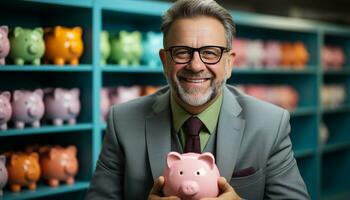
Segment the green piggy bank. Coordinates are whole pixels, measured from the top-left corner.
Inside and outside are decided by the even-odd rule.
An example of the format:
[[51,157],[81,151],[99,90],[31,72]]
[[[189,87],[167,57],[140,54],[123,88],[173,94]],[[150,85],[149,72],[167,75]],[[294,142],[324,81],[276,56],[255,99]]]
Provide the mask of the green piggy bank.
[[25,29],[21,27],[15,27],[10,37],[10,43],[11,47],[9,57],[13,60],[14,64],[19,65],[23,65],[27,62],[36,65],[40,65],[41,61],[40,60],[44,54],[45,48],[43,37],[43,29],[41,28],[29,29]]
[[100,62],[101,66],[102,66],[106,65],[107,61],[108,57],[109,58],[111,51],[111,47],[109,41],[109,33],[107,31],[103,31],[101,32],[100,41],[100,48],[101,58],[100,56],[101,61]]
[[137,31],[131,32],[121,31],[120,33],[115,36],[111,39],[111,53],[110,60],[120,65],[125,66],[130,65],[137,66],[140,64],[140,60],[143,52],[142,48],[141,39],[141,33]]

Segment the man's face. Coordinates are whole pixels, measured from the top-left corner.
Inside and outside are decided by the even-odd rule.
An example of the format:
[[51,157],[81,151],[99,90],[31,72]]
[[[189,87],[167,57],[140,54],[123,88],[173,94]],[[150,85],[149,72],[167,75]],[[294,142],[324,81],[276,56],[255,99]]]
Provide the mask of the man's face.
[[[172,90],[172,94],[179,104],[186,106],[202,107],[207,105],[219,95],[222,91],[222,87],[225,82],[231,75],[232,66],[234,55],[233,51],[224,52],[220,61],[215,64],[206,64],[201,61],[198,52],[194,52],[192,60],[186,64],[178,64],[173,61],[171,57],[170,51],[161,50],[160,55],[163,65],[164,73]],[[173,22],[168,32],[165,42],[167,48],[174,46],[186,46],[196,48],[213,45],[216,46],[227,47],[225,36],[225,30],[222,24],[217,19],[209,17],[197,17],[195,18],[179,19]]]

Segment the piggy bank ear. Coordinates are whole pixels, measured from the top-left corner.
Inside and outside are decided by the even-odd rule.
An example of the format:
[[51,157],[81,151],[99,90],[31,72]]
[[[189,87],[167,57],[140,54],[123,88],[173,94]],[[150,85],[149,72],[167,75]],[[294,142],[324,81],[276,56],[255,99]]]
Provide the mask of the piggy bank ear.
[[55,37],[59,37],[62,32],[62,27],[60,26],[56,26],[54,29],[54,35]]
[[14,153],[11,157],[10,162],[11,162],[11,166],[12,166],[16,165],[17,160],[19,159],[19,156],[15,154]]
[[6,98],[10,101],[11,95],[11,93],[7,91],[5,91],[0,94],[0,95],[4,96]]
[[20,27],[15,27],[14,31],[14,35],[16,39],[23,31],[24,30]]
[[6,33],[7,36],[8,32],[8,26],[4,26],[6,25],[2,26],[0,28],[1,29]]
[[74,157],[76,156],[77,152],[77,148],[75,146],[71,145],[69,146],[68,146],[66,150]]
[[73,88],[72,90],[71,88],[71,95],[72,93],[74,97],[79,98],[80,92],[81,91],[77,88]]
[[39,157],[38,153],[34,152],[32,152],[31,154],[30,152],[30,157],[34,158],[35,160],[39,161]]
[[0,155],[0,162],[4,164],[5,166],[6,162],[6,157],[4,155]]
[[42,98],[43,98],[43,90],[41,89],[37,89],[33,92],[38,95]]
[[54,159],[57,155],[58,154],[58,150],[54,147],[50,149],[49,153],[49,157],[50,159]]
[[74,31],[80,38],[82,35],[82,28],[80,27],[74,27],[73,29],[73,33]]
[[44,33],[44,32],[43,28],[38,27],[34,29],[34,32],[40,33],[38,34],[42,37]]
[[15,90],[14,93],[13,98],[14,96],[14,101],[16,101],[21,98],[21,97],[23,94],[23,92],[19,90]]
[[61,97],[63,97],[61,96],[65,93],[64,92],[61,88],[55,88],[54,91],[54,97],[55,99],[59,99]]
[[207,152],[202,154],[198,157],[198,160],[200,160],[204,162],[208,165],[211,170],[214,168],[215,164],[215,160],[214,156],[210,153]]
[[167,164],[168,168],[172,168],[170,167],[176,162],[182,159],[182,156],[177,152],[170,152],[167,157]]

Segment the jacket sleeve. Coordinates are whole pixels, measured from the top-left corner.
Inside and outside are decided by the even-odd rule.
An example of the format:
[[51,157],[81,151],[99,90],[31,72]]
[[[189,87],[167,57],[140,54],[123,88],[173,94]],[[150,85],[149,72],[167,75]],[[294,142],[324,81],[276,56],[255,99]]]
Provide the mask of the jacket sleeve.
[[288,112],[284,110],[280,123],[275,141],[271,151],[269,157],[267,164],[266,176],[265,195],[264,199],[297,199],[299,200],[310,199],[304,182],[300,174],[292,149],[292,144],[289,136],[291,128],[289,121],[290,117]]
[[91,181],[90,186],[87,193],[86,200],[91,200],[102,199],[106,200],[110,199],[116,200],[123,199],[123,190],[124,168],[124,155],[121,147],[118,141],[117,131],[117,127],[115,127],[115,111],[116,107],[114,107],[110,110],[107,124],[107,128],[106,133],[104,137],[103,146],[99,158],[97,162],[95,171]]

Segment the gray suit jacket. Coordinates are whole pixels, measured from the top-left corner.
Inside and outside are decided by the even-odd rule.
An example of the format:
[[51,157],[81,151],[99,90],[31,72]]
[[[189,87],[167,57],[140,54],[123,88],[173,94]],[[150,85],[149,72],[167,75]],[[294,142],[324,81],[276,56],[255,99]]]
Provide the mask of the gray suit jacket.
[[[293,154],[291,141],[289,135],[290,130],[289,119],[289,114],[286,110],[265,102],[260,101],[254,98],[241,93],[231,86],[226,86],[224,90],[223,102],[217,127],[216,144],[216,162],[222,176],[226,178],[242,198],[255,200],[264,199],[309,199],[306,187],[301,177]],[[165,87],[153,95],[140,98],[124,104],[113,106],[109,113],[108,124],[103,146],[90,187],[87,194],[86,199],[114,199],[146,199],[155,179],[162,174],[166,161],[167,154],[171,149],[171,117],[169,99],[169,88]],[[240,177],[232,176],[240,173],[234,173],[246,169],[255,169],[249,175]]]

